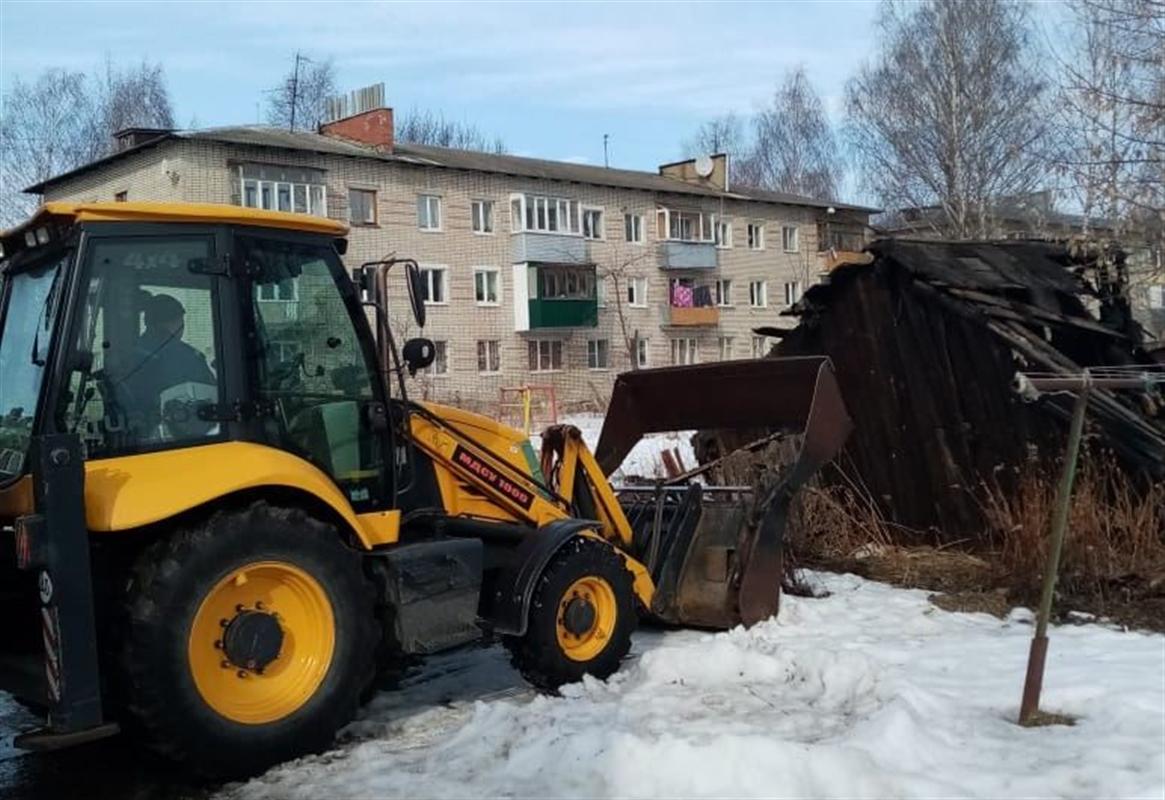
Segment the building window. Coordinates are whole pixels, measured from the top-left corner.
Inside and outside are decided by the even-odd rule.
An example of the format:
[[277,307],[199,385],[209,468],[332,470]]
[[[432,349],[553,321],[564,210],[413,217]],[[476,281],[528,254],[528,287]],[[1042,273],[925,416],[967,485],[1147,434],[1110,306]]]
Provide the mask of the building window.
[[597,278],[595,286],[596,290],[596,302],[598,307],[606,307],[607,301],[607,297],[608,279],[605,277]]
[[582,210],[582,230],[584,238],[600,240],[605,238],[603,219],[603,211],[601,208],[585,207]]
[[800,281],[794,281],[784,283],[784,296],[785,306],[790,307],[797,303],[801,297],[802,289],[802,285]]
[[782,226],[782,243],[784,252],[789,252],[794,253],[799,251],[799,245],[798,228],[794,226]]
[[433,342],[434,346],[435,356],[433,363],[428,367],[420,371],[423,374],[432,376],[439,375],[444,375],[448,374],[448,348],[447,341],[443,340],[437,340]]
[[647,279],[639,277],[628,278],[627,289],[628,304],[633,307],[646,307],[647,303]]
[[657,220],[657,234],[660,239],[695,242],[710,242],[714,240],[714,228],[715,218],[712,214],[701,212],[680,211],[669,209],[659,209]]
[[754,281],[749,283],[749,289],[750,305],[755,308],[760,308],[767,307],[768,303],[767,294],[767,281]]
[[671,363],[674,365],[685,365],[696,364],[698,360],[698,346],[697,339],[693,338],[674,338],[670,340],[671,352]]
[[349,188],[348,192],[349,206],[349,222],[354,225],[376,225],[376,191],[361,189]]
[[326,195],[323,171],[316,169],[253,164],[243,164],[238,166],[239,198],[241,205],[248,207],[327,216]]
[[635,342],[636,364],[638,368],[646,368],[649,364],[649,340],[645,338],[636,338]]
[[587,360],[588,368],[594,370],[609,369],[609,341],[606,339],[591,339],[587,341]]
[[544,266],[537,269],[537,298],[551,300],[590,300],[595,298],[595,273],[592,267],[554,266]]
[[116,193],[115,192],[114,199],[115,202],[128,202],[128,190],[124,190]]
[[511,195],[511,229],[516,232],[524,231],[572,234],[580,234],[579,203],[575,200],[528,194]]
[[630,243],[640,244],[644,244],[644,216],[636,214],[624,214],[625,232],[625,240]]
[[494,269],[479,269],[474,271],[475,301],[477,305],[488,306],[496,306],[499,302],[499,271]]
[[1165,309],[1165,284],[1158,284],[1148,286],[1148,304],[1151,309]]
[[494,232],[493,213],[494,202],[485,200],[475,200],[471,202],[472,225],[472,229],[474,233],[483,234],[491,234]]
[[722,307],[729,307],[732,305],[731,292],[731,279],[722,279],[716,281],[715,290],[716,305]]
[[418,228],[427,231],[441,231],[442,225],[441,196],[422,194],[417,196],[417,212]]
[[533,339],[528,341],[528,364],[530,372],[543,372],[561,370],[563,364],[562,357],[563,343],[559,340]]
[[762,224],[750,223],[748,226],[748,247],[752,250],[764,250],[764,228]]
[[717,221],[715,227],[715,245],[720,248],[732,248],[732,228],[730,223],[725,221]]
[[478,372],[483,373],[495,373],[500,371],[500,340],[477,340],[477,364]]
[[757,359],[767,356],[768,352],[767,339],[763,336],[753,336],[751,340],[751,352],[752,358]]
[[298,279],[289,278],[276,282],[260,283],[256,285],[257,299],[261,302],[278,302],[293,303],[298,302]]
[[721,336],[718,341],[719,349],[719,359],[722,361],[731,360],[733,357],[733,338],[729,336]]
[[422,268],[421,272],[423,287],[423,299],[425,303],[430,305],[447,303],[448,294],[447,279],[447,270],[443,268]]

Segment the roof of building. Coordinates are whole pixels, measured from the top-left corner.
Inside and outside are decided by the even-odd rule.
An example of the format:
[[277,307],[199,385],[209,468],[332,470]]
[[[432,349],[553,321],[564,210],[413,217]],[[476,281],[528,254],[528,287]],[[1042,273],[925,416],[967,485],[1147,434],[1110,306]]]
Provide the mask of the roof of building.
[[230,224],[247,225],[319,233],[339,237],[347,235],[348,227],[331,219],[311,215],[272,211],[220,204],[181,203],[119,202],[84,203],[51,202],[42,205],[30,220],[17,227],[0,233],[0,238],[7,239],[39,225],[48,217],[62,217],[75,222],[165,222]]
[[725,191],[693,184],[650,172],[611,168],[402,142],[398,142],[390,152],[331,136],[310,132],[292,131],[266,126],[232,126],[199,130],[167,132],[153,139],[94,161],[25,189],[29,193],[43,193],[48,186],[86,173],[136,152],[176,139],[211,142],[319,153],[421,166],[494,173],[664,193],[716,197],[724,199],[846,210],[874,213],[878,209],[784,193],[747,189]]

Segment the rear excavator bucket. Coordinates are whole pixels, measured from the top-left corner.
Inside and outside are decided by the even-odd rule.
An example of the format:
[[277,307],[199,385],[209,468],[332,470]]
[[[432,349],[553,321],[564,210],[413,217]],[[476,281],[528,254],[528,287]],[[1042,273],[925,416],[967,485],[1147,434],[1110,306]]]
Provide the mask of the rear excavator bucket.
[[671,481],[621,489],[618,496],[633,530],[635,555],[647,566],[657,586],[651,614],[667,623],[714,628],[751,625],[778,612],[785,524],[792,496],[822,467],[840,451],[852,427],[829,359],[823,356],[728,362],[627,372],[618,377],[594,457],[607,476],[614,472],[644,433],[701,429],[748,431],[761,434],[757,447],[785,434],[798,443],[795,457],[774,475],[751,486],[712,486],[693,479],[709,472],[709,464]]

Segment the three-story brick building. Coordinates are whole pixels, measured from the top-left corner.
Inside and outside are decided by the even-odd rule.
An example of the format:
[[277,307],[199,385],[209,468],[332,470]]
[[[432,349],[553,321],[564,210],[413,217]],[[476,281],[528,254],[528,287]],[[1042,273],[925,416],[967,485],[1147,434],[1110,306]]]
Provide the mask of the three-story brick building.
[[[726,155],[661,166],[658,174],[393,142],[392,109],[379,108],[325,125],[318,134],[262,127],[234,127],[181,132],[137,129],[120,133],[117,153],[29,188],[47,201],[147,200],[228,203],[329,216],[352,225],[347,261],[351,267],[393,254],[415,258],[424,268],[429,321],[424,333],[438,344],[438,360],[420,381],[428,397],[473,406],[497,403],[500,388],[532,384],[553,386],[560,406],[604,403],[616,373],[629,368],[759,356],[773,343],[752,333],[757,326],[782,327],[792,322],[781,314],[823,270],[826,252],[860,249],[872,209],[772,192],[731,188]],[[290,285],[255,299],[265,303],[288,302],[296,287]]]

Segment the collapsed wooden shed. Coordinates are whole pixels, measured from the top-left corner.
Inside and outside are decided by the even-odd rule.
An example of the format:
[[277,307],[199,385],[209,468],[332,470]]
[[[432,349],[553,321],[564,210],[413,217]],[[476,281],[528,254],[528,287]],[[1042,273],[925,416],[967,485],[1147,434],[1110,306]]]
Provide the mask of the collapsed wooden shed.
[[[1023,473],[1053,465],[1063,451],[1072,397],[1050,396],[1026,403],[1012,388],[1017,370],[1078,373],[1086,366],[1154,364],[1139,341],[1105,258],[1071,254],[1064,245],[1016,241],[989,243],[888,240],[869,246],[870,263],[838,266],[825,282],[810,289],[793,312],[801,319],[795,330],[782,332],[778,355],[830,355],[856,428],[838,465],[869,492],[892,522],[948,540],[980,537],[984,528],[983,489],[1013,491]],[[1151,480],[1165,480],[1165,412],[1159,394],[1095,391],[1088,410],[1093,453],[1109,450],[1125,468]]]

